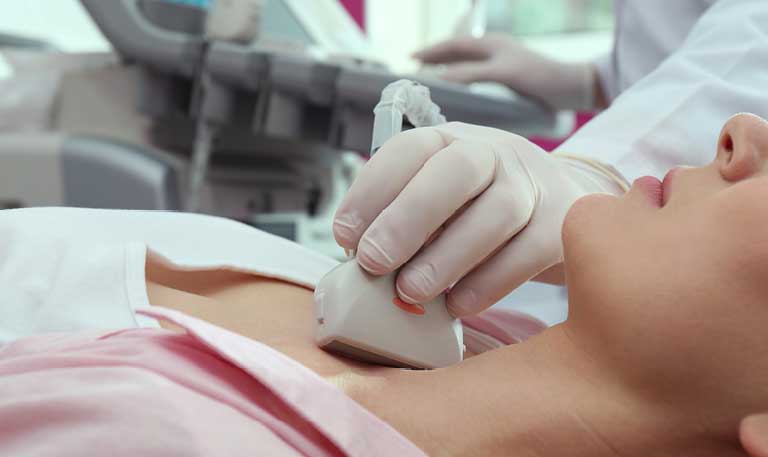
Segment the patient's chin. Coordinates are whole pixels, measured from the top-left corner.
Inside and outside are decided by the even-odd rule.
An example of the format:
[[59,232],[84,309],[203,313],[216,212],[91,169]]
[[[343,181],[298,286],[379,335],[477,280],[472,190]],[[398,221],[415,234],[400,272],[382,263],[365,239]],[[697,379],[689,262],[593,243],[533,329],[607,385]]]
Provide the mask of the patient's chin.
[[569,283],[574,276],[574,272],[589,266],[595,261],[595,257],[601,254],[604,249],[606,240],[610,239],[614,231],[618,230],[614,221],[609,220],[614,212],[609,205],[615,197],[604,195],[590,195],[581,198],[574,203],[568,212],[564,220],[561,233],[566,271],[566,279]]
[[617,200],[615,196],[603,194],[590,194],[577,199],[571,206],[564,219],[562,230],[564,237],[569,234],[577,234],[594,227],[595,223],[601,219],[603,215],[611,212],[611,208]]

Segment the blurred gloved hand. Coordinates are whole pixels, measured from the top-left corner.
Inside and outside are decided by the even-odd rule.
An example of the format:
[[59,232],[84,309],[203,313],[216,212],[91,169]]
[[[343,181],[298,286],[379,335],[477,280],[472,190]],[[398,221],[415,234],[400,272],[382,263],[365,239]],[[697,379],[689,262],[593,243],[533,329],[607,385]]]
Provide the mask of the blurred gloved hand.
[[527,48],[511,38],[501,35],[490,35],[482,38],[462,37],[449,40],[416,52],[413,57],[427,64],[446,64],[446,69],[440,76],[446,80],[460,83],[483,82],[499,82],[524,95],[539,100],[556,109],[593,110],[597,104],[595,95],[596,73],[591,63],[565,63],[547,58]]
[[621,193],[621,187],[612,179],[583,161],[549,155],[522,137],[496,129],[457,123],[406,131],[389,140],[361,171],[336,213],[333,229],[335,238],[342,247],[357,250],[357,259],[363,268],[378,275],[393,271],[405,264],[397,277],[397,292],[403,300],[416,303],[428,301],[453,285],[447,296],[448,310],[455,316],[474,314],[488,307],[521,284],[549,267],[560,263],[562,258],[561,227],[565,214],[575,200],[586,194],[598,192]]
[[743,420],[740,429],[741,441],[751,457],[768,457],[768,414],[761,414],[751,416]]

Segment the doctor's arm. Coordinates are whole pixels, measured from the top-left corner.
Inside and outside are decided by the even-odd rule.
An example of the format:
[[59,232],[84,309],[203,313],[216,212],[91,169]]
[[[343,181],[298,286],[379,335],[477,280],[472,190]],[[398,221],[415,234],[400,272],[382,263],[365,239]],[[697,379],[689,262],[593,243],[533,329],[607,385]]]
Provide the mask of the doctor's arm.
[[558,151],[589,157],[613,166],[629,181],[644,175],[660,176],[672,167],[680,165],[703,165],[710,157],[711,144],[715,143],[721,126],[735,113],[751,112],[764,117],[768,114],[768,3],[760,0],[720,0],[711,7],[693,27],[682,46],[665,60],[658,68],[621,95],[602,113],[560,147]]
[[521,94],[539,101],[555,109],[588,111],[605,107],[605,97],[601,84],[601,78],[605,78],[604,64],[600,66],[601,77],[599,77],[597,64],[589,61],[577,62],[565,62],[550,58],[531,49],[511,37],[500,34],[491,34],[480,38],[465,36],[447,40],[416,52],[413,56],[426,64],[445,66],[439,77],[446,80],[466,84],[477,82],[494,82],[503,84]]

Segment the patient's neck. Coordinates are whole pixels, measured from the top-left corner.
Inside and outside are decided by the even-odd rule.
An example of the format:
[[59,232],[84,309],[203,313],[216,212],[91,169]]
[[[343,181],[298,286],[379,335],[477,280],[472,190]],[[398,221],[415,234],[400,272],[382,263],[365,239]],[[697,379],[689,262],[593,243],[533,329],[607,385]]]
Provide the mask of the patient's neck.
[[667,423],[664,415],[650,409],[615,383],[600,374],[604,370],[577,349],[564,326],[550,329],[525,343],[480,355],[451,368],[429,372],[403,372],[389,381],[378,394],[361,396],[358,400],[405,435],[430,455],[545,456],[560,455],[597,457],[602,456],[664,455],[671,446],[664,438],[672,425]]

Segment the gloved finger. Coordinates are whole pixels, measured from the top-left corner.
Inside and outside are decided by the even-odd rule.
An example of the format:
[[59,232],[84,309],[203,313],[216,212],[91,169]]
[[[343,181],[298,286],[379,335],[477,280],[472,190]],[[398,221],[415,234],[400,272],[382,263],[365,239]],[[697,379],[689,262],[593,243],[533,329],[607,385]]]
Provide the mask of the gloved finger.
[[430,158],[396,198],[373,222],[363,236],[358,246],[357,259],[361,266],[373,274],[383,274],[395,270],[413,256],[436,230],[468,201],[480,194],[493,180],[496,162],[495,151],[485,144],[458,139]]
[[459,63],[448,65],[444,71],[438,77],[447,81],[465,84],[476,82],[496,81],[498,79],[493,70],[493,67],[489,61],[477,62]]
[[461,61],[474,61],[486,59],[491,55],[492,51],[487,40],[470,37],[461,37],[444,41],[428,47],[414,53],[412,57],[421,61],[427,64],[439,64],[456,62]]
[[497,177],[493,184],[480,195],[464,212],[460,217],[446,227],[442,234],[404,266],[397,277],[397,290],[402,299],[409,302],[422,303],[433,298],[458,281],[473,268],[494,253],[498,248],[503,246],[528,223],[534,209],[535,199],[533,186],[522,171],[516,174],[513,169],[514,176]]
[[551,243],[552,238],[559,240],[557,234],[544,232],[554,230],[559,231],[559,227],[549,227],[544,224],[536,224],[535,215],[527,227],[514,237],[500,250],[494,254],[464,277],[452,288],[447,296],[447,306],[450,313],[457,317],[477,314],[491,306],[520,285],[561,260],[562,250],[559,243]]
[[474,200],[470,200],[461,207],[452,215],[434,232],[429,236],[427,240],[424,244],[422,248],[423,249],[430,245],[433,241],[439,237],[445,229],[445,228],[451,224],[462,215],[465,210],[471,205]]
[[740,428],[740,438],[743,446],[751,457],[768,457],[768,414],[761,414],[748,417],[742,421]]
[[380,213],[389,205],[421,168],[428,159],[448,145],[445,135],[434,129],[428,128],[410,130],[395,136],[384,144],[381,148],[362,169],[337,210],[334,218],[333,231],[335,239],[340,246],[347,249],[356,249],[363,234]]
[[471,204],[473,200],[470,200],[461,207],[451,216],[437,229],[429,235],[422,247],[422,250],[428,246],[436,239],[442,234],[446,227],[453,223]]

